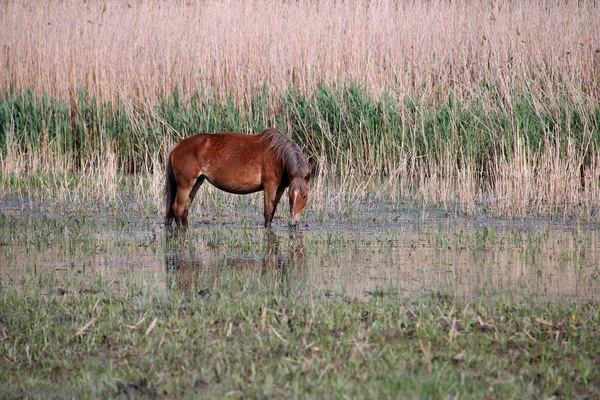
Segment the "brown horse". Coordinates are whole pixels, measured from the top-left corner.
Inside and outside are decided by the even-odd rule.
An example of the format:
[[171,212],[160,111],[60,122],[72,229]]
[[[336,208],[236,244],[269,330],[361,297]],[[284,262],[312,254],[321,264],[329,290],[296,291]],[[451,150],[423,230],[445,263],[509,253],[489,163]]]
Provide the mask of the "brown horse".
[[309,190],[310,168],[298,145],[292,140],[276,129],[267,129],[257,134],[251,135],[229,132],[208,134],[202,133],[184,139],[173,148],[168,157],[166,167],[165,203],[166,209],[165,222],[169,227],[175,219],[177,226],[187,227],[189,208],[199,188],[205,179],[221,190],[236,194],[247,194],[264,190],[264,228],[269,228],[276,208],[285,189],[289,186],[289,198],[292,223],[296,223],[308,200]]

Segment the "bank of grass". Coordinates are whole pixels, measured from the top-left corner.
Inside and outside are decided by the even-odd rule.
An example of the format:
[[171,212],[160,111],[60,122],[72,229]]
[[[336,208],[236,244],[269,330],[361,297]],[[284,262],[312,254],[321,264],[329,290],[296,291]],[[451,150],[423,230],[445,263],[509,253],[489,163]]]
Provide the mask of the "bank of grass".
[[400,98],[390,93],[377,97],[369,94],[368,88],[353,84],[323,84],[311,95],[293,90],[273,97],[265,91],[255,93],[248,106],[236,106],[231,99],[220,100],[209,94],[198,92],[185,99],[178,88],[155,105],[107,102],[91,96],[82,89],[72,104],[46,94],[38,97],[32,89],[22,92],[5,92],[0,99],[0,145],[3,157],[9,159],[16,152],[36,152],[40,166],[53,161],[49,157],[61,157],[68,168],[79,168],[101,152],[113,152],[117,158],[119,170],[128,173],[147,168],[156,155],[163,161],[170,146],[184,137],[201,132],[234,131],[252,133],[274,126],[288,133],[303,146],[307,155],[319,161],[338,174],[350,168],[360,174],[392,174],[409,154],[411,164],[421,167],[433,167],[448,158],[447,163],[458,168],[472,166],[488,176],[493,170],[492,161],[500,156],[513,160],[516,151],[521,150],[531,159],[549,149],[558,151],[558,156],[567,157],[570,145],[575,149],[578,167],[589,167],[600,146],[600,105],[596,102],[575,105],[565,94],[554,105],[539,103],[532,93],[513,91],[508,102],[492,88],[486,88],[474,102],[465,102],[454,93],[439,97],[430,105],[410,95]]
[[160,290],[151,282],[141,283],[126,273],[109,282],[100,276],[90,279],[56,280],[56,273],[24,274],[18,289],[4,282],[0,290],[0,395],[5,398],[36,397],[151,397],[182,398],[199,397],[404,398],[594,398],[600,396],[600,329],[600,312],[596,304],[543,303],[536,301],[497,300],[465,303],[443,296],[391,300],[383,294],[367,302],[353,301],[340,296],[333,298],[305,296],[273,270],[259,278],[255,273],[227,271],[210,290],[199,290],[186,297],[174,290]]

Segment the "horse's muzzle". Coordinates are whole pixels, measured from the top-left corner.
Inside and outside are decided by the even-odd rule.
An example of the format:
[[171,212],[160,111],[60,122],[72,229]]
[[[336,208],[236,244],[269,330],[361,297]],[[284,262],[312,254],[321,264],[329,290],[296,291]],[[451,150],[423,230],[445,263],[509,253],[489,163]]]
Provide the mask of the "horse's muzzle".
[[299,224],[299,214],[292,216],[290,223],[291,226],[298,226]]

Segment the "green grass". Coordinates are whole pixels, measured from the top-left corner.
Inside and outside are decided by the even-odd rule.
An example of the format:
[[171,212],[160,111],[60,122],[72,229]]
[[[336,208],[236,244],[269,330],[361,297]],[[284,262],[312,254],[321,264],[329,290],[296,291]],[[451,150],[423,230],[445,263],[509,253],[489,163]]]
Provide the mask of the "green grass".
[[490,162],[502,155],[511,156],[518,138],[524,143],[528,157],[533,158],[548,146],[559,146],[561,156],[567,156],[565,144],[570,140],[585,167],[600,147],[600,107],[597,103],[587,106],[575,105],[564,96],[559,96],[558,106],[547,105],[540,110],[536,100],[528,93],[511,93],[510,100],[503,99],[491,88],[481,88],[480,99],[463,104],[457,96],[439,97],[435,104],[423,104],[408,95],[402,99],[391,92],[378,98],[370,96],[366,88],[353,84],[345,85],[323,84],[310,96],[293,90],[274,98],[265,91],[257,92],[246,107],[237,107],[231,99],[218,99],[206,93],[198,93],[188,98],[181,98],[178,89],[155,105],[104,102],[91,97],[81,89],[70,104],[44,95],[37,98],[31,90],[21,93],[5,92],[0,98],[0,149],[3,155],[16,150],[7,148],[8,135],[13,135],[12,143],[23,150],[44,152],[50,149],[73,161],[76,168],[98,151],[107,148],[117,154],[121,172],[147,170],[154,154],[164,158],[168,149],[165,144],[194,133],[226,130],[256,132],[272,125],[288,132],[305,147],[307,155],[330,166],[337,172],[345,171],[349,166],[359,173],[389,174],[402,159],[409,157],[422,168],[431,167],[446,159],[457,169],[469,165],[487,174],[492,169]]
[[111,285],[99,275],[93,280],[60,287],[53,274],[38,276],[24,274],[21,289],[3,286],[0,293],[0,354],[0,394],[4,397],[108,397],[120,394],[174,398],[206,397],[331,398],[547,398],[554,395],[566,398],[592,398],[600,395],[600,330],[600,312],[596,304],[566,304],[510,301],[462,303],[444,296],[411,300],[390,301],[384,295],[367,302],[298,296],[296,290],[282,290],[288,283],[270,274],[259,281],[233,272],[224,272],[218,285],[207,296],[205,291],[186,297],[172,290],[162,294],[149,282],[139,283],[126,274]]
[[[310,95],[296,91],[282,92],[276,97],[265,90],[256,92],[253,98],[240,105],[228,97],[220,98],[201,92],[183,98],[178,89],[155,104],[114,103],[92,98],[81,89],[68,103],[45,95],[36,98],[33,89],[22,93],[6,92],[0,96],[0,153],[3,165],[0,175],[0,188],[23,203],[29,200],[55,203],[59,208],[91,207],[120,208],[121,194],[137,193],[139,205],[155,214],[162,211],[162,193],[164,161],[172,145],[182,138],[199,132],[232,131],[256,132],[273,125],[286,132],[302,146],[313,170],[311,202],[324,211],[345,208],[350,219],[359,203],[370,202],[376,207],[384,203],[418,205],[422,208],[442,207],[449,213],[475,214],[481,211],[492,215],[522,218],[530,214],[563,218],[576,216],[587,221],[598,221],[599,211],[596,199],[600,189],[597,172],[600,164],[600,103],[574,103],[563,93],[551,104],[542,103],[528,92],[515,92],[505,98],[492,88],[482,87],[479,96],[464,102],[453,93],[425,104],[407,94],[402,97],[390,90],[377,98],[370,95],[368,89],[355,84],[339,85],[323,83]],[[220,196],[213,196],[210,207],[220,207],[232,201]]]

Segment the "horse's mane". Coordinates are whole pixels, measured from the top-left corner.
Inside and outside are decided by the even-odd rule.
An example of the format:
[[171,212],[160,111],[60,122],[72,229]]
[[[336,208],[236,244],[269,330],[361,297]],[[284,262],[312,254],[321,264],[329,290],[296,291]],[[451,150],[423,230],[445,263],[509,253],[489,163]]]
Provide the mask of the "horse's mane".
[[310,173],[310,167],[297,143],[277,129],[271,128],[258,133],[262,136],[262,140],[270,140],[270,144],[269,148],[274,150],[279,160],[281,160],[289,174],[295,178],[290,185],[290,189],[294,190],[296,187],[304,190],[308,189],[307,179]]

